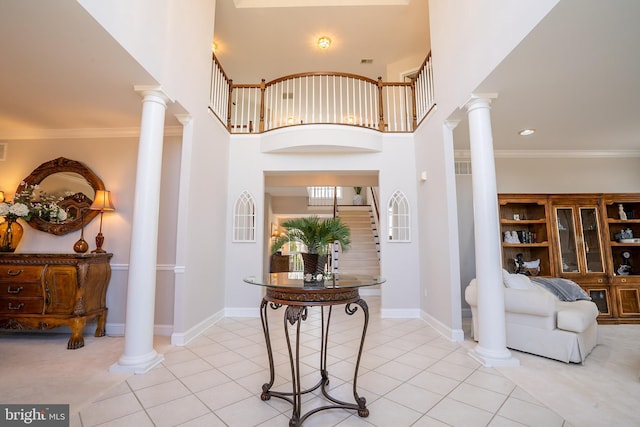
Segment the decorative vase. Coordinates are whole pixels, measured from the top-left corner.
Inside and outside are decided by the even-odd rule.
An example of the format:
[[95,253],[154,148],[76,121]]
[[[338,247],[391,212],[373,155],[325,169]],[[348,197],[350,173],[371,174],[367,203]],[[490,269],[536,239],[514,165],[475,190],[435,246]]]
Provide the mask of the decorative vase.
[[73,248],[76,253],[84,253],[88,250],[89,246],[87,242],[84,239],[84,211],[81,216],[82,220],[81,235],[79,240],[74,244]]
[[9,219],[7,217],[4,223],[0,224],[0,252],[14,252],[19,244],[24,232],[22,225],[18,223],[15,219]]
[[308,274],[315,275],[317,269],[319,258],[319,254],[315,253],[302,253],[303,263],[303,269],[305,276]]
[[325,265],[327,261],[327,256],[323,255],[308,253],[302,253],[303,261],[304,283],[310,283],[315,284],[324,282],[325,270]]

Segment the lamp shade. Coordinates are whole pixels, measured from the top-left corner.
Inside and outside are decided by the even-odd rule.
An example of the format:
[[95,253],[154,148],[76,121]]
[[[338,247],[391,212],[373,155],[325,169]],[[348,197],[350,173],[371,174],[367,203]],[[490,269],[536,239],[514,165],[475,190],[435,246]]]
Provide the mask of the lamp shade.
[[111,211],[115,210],[115,209],[111,200],[110,191],[102,190],[97,190],[94,200],[90,208],[92,210],[107,211]]

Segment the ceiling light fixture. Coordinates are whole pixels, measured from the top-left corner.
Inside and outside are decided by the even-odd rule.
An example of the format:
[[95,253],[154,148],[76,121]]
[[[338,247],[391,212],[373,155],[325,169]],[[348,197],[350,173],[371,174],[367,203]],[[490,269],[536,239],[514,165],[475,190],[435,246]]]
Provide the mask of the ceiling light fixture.
[[527,136],[531,135],[535,133],[535,129],[524,129],[520,131],[519,130],[519,135],[523,136]]
[[317,39],[317,46],[321,49],[327,49],[329,48],[331,44],[331,40],[329,37],[323,36]]

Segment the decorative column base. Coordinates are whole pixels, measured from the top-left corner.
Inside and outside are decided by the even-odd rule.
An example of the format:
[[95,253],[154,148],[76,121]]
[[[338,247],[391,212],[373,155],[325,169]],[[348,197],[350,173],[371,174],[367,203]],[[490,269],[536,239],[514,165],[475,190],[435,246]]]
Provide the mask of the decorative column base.
[[476,347],[468,352],[469,356],[480,363],[485,367],[517,367],[521,365],[518,359],[512,357],[511,352],[508,350],[497,352],[485,349],[477,345]]
[[116,373],[124,373],[143,374],[148,372],[163,361],[165,357],[154,350],[152,352],[140,357],[128,357],[123,355],[118,362],[110,366],[109,372]]

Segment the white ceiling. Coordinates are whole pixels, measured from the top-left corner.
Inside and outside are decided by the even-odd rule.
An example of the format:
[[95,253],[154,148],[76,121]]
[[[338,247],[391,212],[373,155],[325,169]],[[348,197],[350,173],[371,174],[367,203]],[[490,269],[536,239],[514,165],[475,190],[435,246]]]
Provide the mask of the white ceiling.
[[[601,155],[631,155],[638,156],[640,152],[640,122],[639,118],[640,86],[640,56],[637,51],[640,40],[640,2],[635,0],[562,0],[547,16],[477,89],[477,93],[497,93],[498,97],[492,104],[491,116],[495,150],[531,150],[530,156],[536,156],[535,150],[544,153],[554,152],[564,156],[582,150]],[[469,149],[467,122],[463,121],[455,131],[455,148]],[[519,130],[532,127],[537,130],[533,136],[523,137],[516,134]]]
[[[101,26],[75,1],[63,0],[51,0],[35,2],[19,0],[0,0],[0,50],[1,54],[0,103],[0,139],[19,139],[42,136],[56,136],[55,130],[67,130],[61,134],[70,135],[69,130],[95,129],[136,129],[140,127],[141,111],[141,98],[133,89],[134,85],[158,84]],[[168,114],[169,124],[177,123],[172,114]]]
[[[640,2],[636,0],[561,0],[559,4],[504,62],[480,86],[477,92],[497,92],[499,97],[492,105],[494,143],[496,150],[553,150],[560,153],[581,150],[612,151],[626,150],[635,156],[640,150],[640,121],[638,115],[640,96],[640,58],[637,47],[640,36]],[[20,138],[44,130],[117,129],[138,127],[141,113],[140,98],[133,90],[133,84],[154,84],[153,79],[73,0],[50,0],[34,3],[21,0],[1,0],[0,5],[0,51],[2,55],[2,76],[0,86],[0,139]],[[218,0],[215,36],[220,46],[219,56],[226,71],[235,82],[255,82],[301,71],[335,70],[360,74],[375,78],[386,73],[387,64],[415,54],[423,58],[429,45],[427,0],[410,0],[408,6],[378,5],[387,2],[402,3],[408,0],[323,0],[325,4],[377,3],[377,6],[331,6],[250,8],[235,9],[233,0]],[[320,34],[332,36],[334,43],[328,52],[319,52],[311,46],[315,36]],[[463,120],[455,132],[455,149],[469,149],[464,113]],[[515,133],[524,127],[535,127],[538,133],[526,139]],[[245,6],[256,4],[258,0],[234,0]],[[276,1],[283,5],[294,0],[260,0],[260,4]],[[362,58],[374,59],[373,65],[360,65]],[[321,0],[295,0],[297,4],[316,3]]]
[[[236,83],[258,83],[264,78],[267,82],[286,75],[312,71],[337,71],[362,75],[374,79],[387,76],[387,65],[418,55],[420,59],[413,67],[419,67],[429,51],[428,0],[341,0],[337,1],[317,0],[296,1],[270,0],[251,1],[243,0],[218,0],[216,8],[215,32],[214,39],[218,47],[216,54],[227,74]],[[315,41],[322,36],[328,36],[333,42],[328,50],[318,49]],[[289,3],[297,7],[265,7],[271,4],[281,5]],[[261,6],[236,8],[236,4],[258,4]],[[373,64],[361,64],[361,59],[373,59]]]

